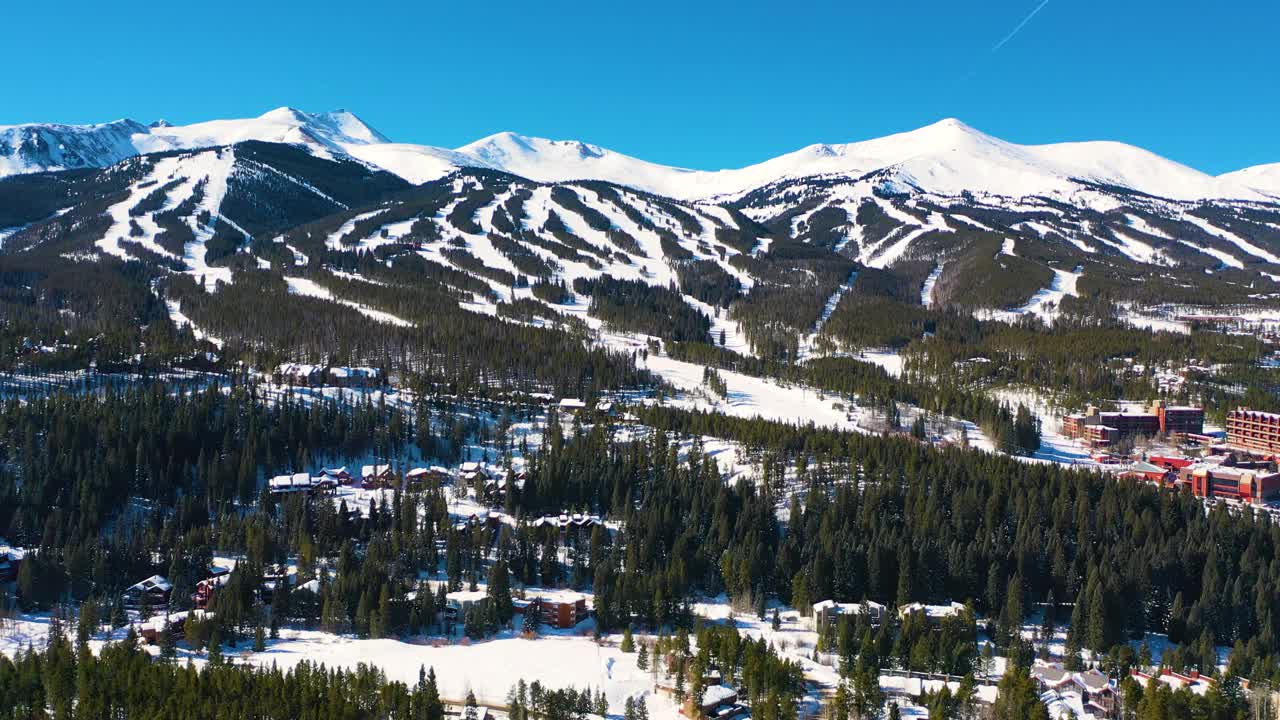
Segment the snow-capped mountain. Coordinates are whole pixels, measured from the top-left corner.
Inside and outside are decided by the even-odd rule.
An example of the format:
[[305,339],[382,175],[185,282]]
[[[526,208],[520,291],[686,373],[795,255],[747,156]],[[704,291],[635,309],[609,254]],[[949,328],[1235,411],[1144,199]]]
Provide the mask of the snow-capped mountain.
[[53,170],[105,167],[139,153],[133,142],[135,136],[150,132],[147,126],[132,120],[118,120],[113,122],[91,125],[37,124],[0,126],[0,177]]
[[217,120],[182,126],[159,122],[148,125],[126,119],[95,125],[27,124],[0,127],[0,177],[16,174],[95,167],[106,167],[132,156],[157,152],[223,146],[251,140],[303,145],[320,157],[350,154],[348,149],[375,144],[385,145],[391,142],[351,113],[343,110],[323,113],[308,113],[283,106],[255,118],[236,120]]
[[1222,175],[1219,179],[1234,185],[1245,186],[1276,199],[1280,199],[1280,163],[1267,164],[1255,166]]
[[1069,203],[1082,192],[1101,186],[1179,201],[1222,199],[1271,202],[1280,196],[1280,165],[1260,166],[1215,177],[1133,146],[1115,142],[1080,142],[1023,146],[987,135],[955,119],[947,119],[919,129],[869,140],[842,144],[815,144],[744,168],[704,171],[656,164],[584,142],[535,138],[504,131],[453,150],[434,146],[394,143],[349,112],[308,113],[285,107],[251,119],[210,121],[180,127],[157,123],[150,126],[128,120],[92,126],[30,125],[0,127],[0,175],[84,167],[104,167],[136,154],[227,145],[248,140],[300,144],[324,159],[344,154],[418,184],[437,179],[462,166],[499,170],[540,182],[598,179],[677,199],[731,201],[761,187],[802,178],[838,175],[855,179],[875,173],[883,185],[903,191],[954,197],[966,192],[1015,198],[1044,197]]
[[966,191],[1015,197],[1034,196],[1068,198],[1086,184],[1107,185],[1174,200],[1225,199],[1266,199],[1259,190],[1230,176],[1218,178],[1161,157],[1140,148],[1116,142],[1082,142],[1032,146],[1014,144],[989,136],[955,119],[947,119],[916,130],[865,141],[842,144],[816,144],[745,168],[713,171],[699,171],[657,165],[585,143],[531,138],[509,133],[495,135],[457,149],[489,166],[543,182],[583,179],[607,180],[666,196],[688,200],[715,198],[730,199],[769,184],[798,178],[833,175],[857,177],[880,171],[901,187],[942,195],[958,195]]

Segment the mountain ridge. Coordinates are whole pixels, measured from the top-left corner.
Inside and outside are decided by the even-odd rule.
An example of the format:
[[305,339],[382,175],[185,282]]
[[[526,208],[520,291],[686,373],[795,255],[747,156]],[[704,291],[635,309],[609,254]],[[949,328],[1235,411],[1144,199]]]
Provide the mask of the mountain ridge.
[[127,119],[94,125],[31,124],[0,126],[0,176],[86,167],[104,167],[136,154],[227,145],[246,140],[300,144],[321,157],[348,156],[420,185],[464,166],[500,170],[541,182],[602,180],[685,201],[730,200],[779,181],[836,174],[855,177],[883,171],[891,184],[941,195],[958,195],[967,191],[1014,197],[1044,196],[1067,199],[1088,185],[1112,186],[1173,200],[1232,200],[1275,202],[1280,196],[1280,164],[1254,166],[1215,177],[1133,145],[1112,141],[1094,141],[1020,145],[988,135],[952,117],[912,130],[850,143],[816,143],[744,167],[715,170],[701,170],[658,164],[579,140],[554,140],[505,131],[453,148],[394,142],[349,111],[310,113],[283,106],[249,119],[213,120],[185,125],[154,123],[149,126]]

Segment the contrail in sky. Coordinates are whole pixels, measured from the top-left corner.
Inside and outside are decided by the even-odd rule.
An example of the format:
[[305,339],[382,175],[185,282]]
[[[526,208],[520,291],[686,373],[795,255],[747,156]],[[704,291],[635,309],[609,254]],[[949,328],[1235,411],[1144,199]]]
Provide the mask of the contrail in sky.
[[1037,6],[1010,32],[992,48],[991,52],[996,52],[1014,37],[1048,4],[1050,0],[1042,0],[1042,2]]

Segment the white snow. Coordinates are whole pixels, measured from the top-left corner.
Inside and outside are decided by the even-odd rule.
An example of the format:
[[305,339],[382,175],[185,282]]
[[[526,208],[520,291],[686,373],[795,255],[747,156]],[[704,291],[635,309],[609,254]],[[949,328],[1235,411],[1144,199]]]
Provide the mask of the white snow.
[[403,327],[410,327],[414,324],[392,314],[355,302],[335,297],[329,290],[310,279],[306,278],[285,276],[290,293],[312,297],[338,303],[352,308],[369,318],[381,323]]
[[1033,314],[1050,324],[1058,313],[1058,307],[1065,296],[1078,296],[1077,283],[1083,273],[1082,268],[1078,267],[1072,272],[1053,268],[1054,276],[1050,285],[1037,292],[1025,305],[1013,310],[994,310],[986,309],[975,311],[974,315],[980,319],[1014,322],[1026,314]]

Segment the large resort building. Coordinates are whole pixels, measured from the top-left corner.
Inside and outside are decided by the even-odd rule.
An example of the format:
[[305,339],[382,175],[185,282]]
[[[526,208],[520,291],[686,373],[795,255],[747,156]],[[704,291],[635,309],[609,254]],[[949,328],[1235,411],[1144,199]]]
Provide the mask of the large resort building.
[[1227,413],[1226,428],[1228,445],[1247,451],[1269,454],[1280,454],[1280,414],[1256,411],[1244,407]]
[[1080,440],[1098,447],[1108,446],[1122,440],[1139,436],[1151,437],[1170,434],[1187,434],[1198,435],[1203,432],[1204,412],[1202,408],[1186,406],[1165,406],[1163,402],[1156,401],[1147,412],[1102,412],[1091,405],[1086,412],[1069,415],[1063,419],[1062,432],[1068,437]]

